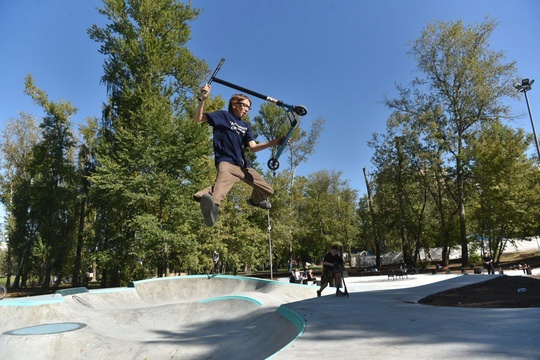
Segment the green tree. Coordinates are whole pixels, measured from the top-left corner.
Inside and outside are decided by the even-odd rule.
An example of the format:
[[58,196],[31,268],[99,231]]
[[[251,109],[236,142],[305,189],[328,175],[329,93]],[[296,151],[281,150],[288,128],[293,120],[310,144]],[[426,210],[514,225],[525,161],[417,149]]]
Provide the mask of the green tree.
[[[473,133],[483,123],[505,118],[509,113],[508,105],[503,101],[507,96],[517,96],[509,86],[515,78],[515,62],[506,62],[503,53],[489,49],[489,39],[496,27],[497,22],[488,18],[482,24],[466,27],[461,21],[453,22],[436,22],[427,26],[420,37],[412,42],[411,55],[416,60],[418,69],[421,75],[414,80],[409,87],[398,86],[399,98],[386,101],[387,106],[396,112],[411,115],[402,119],[413,122],[424,122],[422,127],[425,131],[423,136],[436,139],[440,144],[447,167],[451,172],[453,179],[453,186],[450,190],[458,211],[463,264],[468,265],[468,237],[466,217],[467,182],[469,178],[468,165],[464,152]],[[423,116],[429,111],[434,116]]]
[[82,285],[84,273],[83,266],[89,267],[91,259],[84,255],[93,252],[92,246],[87,246],[89,243],[89,228],[92,228],[92,222],[88,215],[87,211],[90,192],[90,177],[95,172],[96,166],[96,151],[98,136],[98,121],[94,118],[87,118],[87,125],[79,127],[82,135],[82,142],[79,146],[78,151],[76,177],[77,175],[78,193],[77,201],[79,201],[77,239],[75,257],[73,267],[73,288]]
[[[448,188],[452,183],[451,177],[446,174],[440,145],[431,137],[425,137],[421,122],[409,120],[414,116],[406,113],[394,113],[388,121],[386,134],[375,134],[370,144],[375,151],[372,161],[377,167],[375,201],[379,203],[377,207],[380,230],[388,250],[396,251],[403,250],[405,263],[418,263],[421,248],[443,247],[443,261],[447,264],[450,245],[456,245],[458,239],[454,238],[452,229],[455,224],[452,220],[454,207],[448,205],[450,198]],[[421,117],[433,117],[433,112],[427,111]],[[394,239],[401,239],[400,244],[396,243]]]
[[7,286],[11,286],[11,275],[15,267],[15,276],[13,288],[19,288],[21,277],[25,278],[31,270],[31,252],[35,232],[29,217],[30,211],[30,189],[32,181],[31,166],[33,159],[33,149],[39,140],[40,135],[35,118],[31,115],[22,112],[19,118],[13,119],[6,125],[2,135],[1,154],[3,172],[1,178],[1,200],[6,209],[7,227],[7,242],[8,246],[7,255]]
[[534,228],[536,221],[534,214],[538,213],[540,201],[539,192],[539,177],[538,170],[531,159],[527,159],[526,152],[531,142],[531,136],[526,136],[522,129],[514,130],[500,123],[485,124],[470,145],[468,150],[472,163],[471,168],[475,191],[473,192],[474,205],[472,213],[474,221],[473,226],[478,237],[487,242],[487,248],[483,249],[486,253],[491,255],[494,260],[498,261],[503,252],[507,240],[535,234],[527,231]]
[[104,0],[104,9],[98,10],[111,21],[104,29],[94,25],[88,31],[91,38],[101,44],[100,52],[106,56],[102,81],[106,84],[109,97],[104,113],[97,157],[99,165],[92,177],[92,203],[97,205],[96,236],[100,253],[97,257],[103,269],[102,285],[118,285],[134,278],[141,265],[157,269],[158,274],[167,274],[173,261],[176,267],[186,263],[185,258],[197,248],[196,233],[199,226],[193,217],[197,215],[189,204],[191,195],[209,175],[208,156],[211,149],[208,145],[208,131],[200,131],[200,125],[188,119],[189,96],[197,91],[199,82],[208,71],[207,65],[193,56],[185,46],[191,36],[188,23],[198,16],[199,10],[173,0],[140,1]]
[[75,242],[74,238],[77,220],[75,167],[74,160],[75,141],[69,119],[78,110],[68,102],[62,101],[54,102],[49,100],[45,92],[34,85],[32,77],[28,75],[25,84],[25,92],[32,97],[35,103],[42,107],[46,114],[40,125],[42,132],[42,139],[33,147],[33,160],[31,166],[32,175],[31,194],[31,216],[35,224],[36,230],[40,237],[46,250],[44,272],[40,274],[43,289],[47,290],[50,283],[51,275],[56,274],[60,280],[68,270],[66,269]]
[[286,112],[283,108],[271,103],[264,103],[259,110],[259,114],[253,118],[255,132],[263,136],[267,141],[281,136],[285,136],[290,129],[291,123],[295,118],[299,122],[289,139],[285,153],[289,155],[287,156],[288,164],[288,174],[290,177],[290,183],[289,187],[292,186],[297,169],[299,165],[307,160],[309,156],[313,154],[319,138],[324,128],[325,120],[320,117],[314,120],[309,128],[309,132],[301,126],[301,118],[291,112]]
[[341,178],[341,172],[323,170],[310,175],[304,184],[303,191],[303,198],[298,207],[298,230],[295,234],[301,250],[304,251],[306,258],[320,260],[332,245],[337,244],[341,245],[343,251],[349,252],[357,237],[357,228],[354,209],[356,209],[357,197],[356,191],[350,188],[349,183]]
[[[301,187],[295,185],[296,172],[301,163],[306,161],[315,151],[316,145],[324,127],[325,120],[320,117],[313,121],[309,127],[309,131],[303,128],[301,118],[290,112],[286,112],[283,108],[270,103],[264,103],[261,107],[258,115],[253,118],[255,134],[261,135],[267,140],[286,135],[290,128],[291,121],[297,120],[299,122],[290,137],[286,149],[283,153],[287,160],[288,168],[278,173],[273,172],[274,178],[273,184],[275,193],[272,199],[273,208],[271,212],[274,226],[272,226],[275,237],[276,252],[289,261],[293,258],[293,248],[297,251],[303,251],[303,247],[299,244],[299,239],[303,236],[294,236],[298,231],[298,205],[301,200]],[[275,156],[276,146],[273,150],[272,156]],[[279,159],[283,162],[284,155]]]

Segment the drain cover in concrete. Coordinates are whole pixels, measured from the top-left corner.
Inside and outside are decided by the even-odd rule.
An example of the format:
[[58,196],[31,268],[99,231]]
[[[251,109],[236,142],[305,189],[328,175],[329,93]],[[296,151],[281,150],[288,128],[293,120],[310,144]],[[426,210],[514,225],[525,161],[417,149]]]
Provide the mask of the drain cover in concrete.
[[67,322],[65,323],[60,323],[46,324],[34,326],[8,331],[3,334],[8,335],[37,335],[54,334],[66,332],[73,331],[86,327],[86,324],[82,323],[75,323]]

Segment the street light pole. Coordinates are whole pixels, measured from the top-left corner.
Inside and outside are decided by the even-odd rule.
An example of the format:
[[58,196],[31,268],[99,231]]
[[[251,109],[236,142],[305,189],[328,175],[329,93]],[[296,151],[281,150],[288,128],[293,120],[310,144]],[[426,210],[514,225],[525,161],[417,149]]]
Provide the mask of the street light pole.
[[524,95],[526,100],[528,110],[530,118],[533,131],[534,138],[537,151],[539,159],[540,161],[540,147],[538,141],[538,139],[536,133],[533,117],[530,106],[528,98],[527,93],[528,92],[524,91]]
[[270,277],[272,281],[273,279],[273,269],[272,250],[271,231],[270,213],[269,208],[267,213],[268,219],[268,233],[269,245],[270,263]]
[[529,115],[530,117],[533,132],[535,144],[537,151],[539,162],[540,160],[540,149],[534,123],[533,117],[528,98],[527,94],[527,90],[528,91],[532,89],[532,85],[534,82],[534,80],[524,79],[523,78],[521,84],[519,83],[515,83],[514,86],[519,92],[523,92],[525,97]]

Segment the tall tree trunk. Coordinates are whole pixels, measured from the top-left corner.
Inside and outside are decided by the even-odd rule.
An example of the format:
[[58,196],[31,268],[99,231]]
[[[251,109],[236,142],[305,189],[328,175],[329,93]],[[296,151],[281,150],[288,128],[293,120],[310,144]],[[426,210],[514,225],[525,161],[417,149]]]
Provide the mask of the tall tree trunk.
[[73,281],[72,286],[77,287],[81,286],[81,262],[82,252],[84,237],[83,235],[84,231],[84,224],[86,204],[86,200],[83,198],[80,203],[79,225],[78,232],[77,241],[75,262],[73,270]]
[[8,245],[7,254],[7,272],[6,287],[8,287],[8,289],[11,285],[12,267],[12,257],[11,246]]
[[375,215],[372,202],[371,190],[367,176],[366,168],[363,168],[364,177],[368,194],[368,204],[372,219],[373,234],[375,242],[376,254],[376,265],[377,269],[381,269],[381,251],[380,240],[378,236],[377,228],[375,220]]
[[15,289],[19,289],[20,287],[20,281],[22,273],[23,266],[25,261],[28,248],[25,248],[25,249],[21,258],[19,264],[14,280],[12,288]]

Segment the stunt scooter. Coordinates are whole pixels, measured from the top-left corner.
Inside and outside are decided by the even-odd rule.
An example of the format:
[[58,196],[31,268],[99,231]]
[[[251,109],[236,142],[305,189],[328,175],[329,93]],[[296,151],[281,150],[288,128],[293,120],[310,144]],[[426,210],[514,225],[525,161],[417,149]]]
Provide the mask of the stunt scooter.
[[308,109],[301,105],[291,105],[287,104],[282,101],[262,94],[215,77],[226,59],[222,58],[208,82],[209,86],[213,81],[220,84],[234,89],[251,95],[266,101],[271,102],[281,107],[285,110],[290,123],[290,128],[282,143],[273,157],[269,160],[267,164],[270,169],[274,171],[280,167],[279,159],[289,139],[298,123],[296,115],[301,116],[307,115]]
[[349,295],[346,284],[344,278],[344,273],[343,268],[340,269],[341,279],[342,283],[344,287],[344,292],[338,293],[336,293],[336,296],[341,297],[349,297]]

